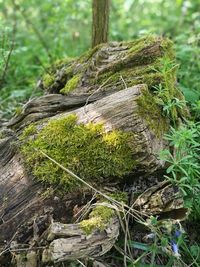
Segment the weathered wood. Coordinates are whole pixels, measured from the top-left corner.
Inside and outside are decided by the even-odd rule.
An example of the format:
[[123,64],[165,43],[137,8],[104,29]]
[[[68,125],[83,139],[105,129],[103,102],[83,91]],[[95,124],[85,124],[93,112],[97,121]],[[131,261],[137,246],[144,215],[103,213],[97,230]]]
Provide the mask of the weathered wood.
[[8,122],[3,124],[7,126],[7,127],[12,128],[18,130],[33,122],[39,121],[44,118],[49,118],[59,113],[66,111],[74,110],[80,107],[90,103],[94,102],[115,92],[115,90],[111,90],[107,91],[101,91],[97,92],[88,99],[89,95],[84,93],[80,95],[69,96],[65,96],[58,94],[51,94],[47,95],[34,99],[26,104],[23,108],[21,114],[13,118]]
[[86,235],[82,229],[81,231],[79,224],[70,225],[66,225],[58,223],[53,223],[47,231],[48,237],[47,239],[53,240],[49,245],[48,249],[44,250],[42,262],[55,262],[85,258],[86,255],[91,258],[97,258],[104,254],[111,249],[115,242],[119,234],[119,222],[117,218],[113,218],[107,226],[103,231],[96,230],[89,235]]
[[149,89],[163,81],[162,74],[156,71],[159,65],[159,61],[163,58],[168,58],[168,60],[174,60],[174,56],[172,46],[172,42],[165,38],[149,36],[151,37],[142,38],[131,42],[113,42],[106,44],[99,45],[76,60],[66,61],[62,61],[52,66],[39,82],[38,86],[50,93],[59,93],[66,94],[70,96],[82,96],[86,95],[90,96],[97,93],[102,92],[116,91],[139,84],[144,83],[148,85]]
[[[1,218],[0,233],[1,231],[0,242],[1,246],[5,245],[5,239],[8,246],[13,238],[19,242],[29,242],[33,237],[33,226],[35,221],[40,229],[40,234],[44,231],[46,226],[50,223],[50,218],[55,216],[57,205],[57,200],[47,197],[42,194],[43,189],[41,184],[25,171],[23,163],[23,159],[19,152],[13,148],[13,140],[17,141],[18,136],[21,131],[14,134],[1,140],[1,145],[3,149],[1,150],[0,171],[0,190],[1,194],[0,203],[0,214]],[[133,159],[137,160],[137,166],[133,173],[141,172],[151,173],[158,169],[162,168],[164,163],[156,158],[157,153],[166,146],[166,143],[153,132],[139,115],[137,111],[138,107],[137,100],[147,89],[145,85],[139,85],[108,96],[96,102],[75,110],[57,115],[49,119],[58,119],[73,113],[77,115],[79,123],[83,123],[94,122],[92,123],[104,122],[105,130],[110,131],[113,129],[120,129],[126,132],[130,132],[135,133],[136,139],[132,145],[133,151]],[[64,206],[66,201],[70,200],[70,195],[59,201],[59,205]],[[26,116],[20,121],[21,127],[27,126],[24,122],[30,114],[28,111]],[[60,216],[68,216],[66,211],[64,215],[61,211]],[[28,109],[35,105],[36,99],[33,106],[31,102]],[[58,215],[57,220],[63,220]],[[35,113],[37,117],[37,110],[35,109]],[[42,125],[46,123],[42,121]]]
[[[77,192],[69,193],[62,197],[46,185],[40,183],[24,165],[24,160],[19,148],[20,144],[19,138],[25,128],[33,122],[37,122],[37,130],[41,131],[49,122],[63,118],[76,113],[78,124],[97,123],[103,123],[104,131],[109,132],[115,130],[133,134],[134,138],[130,144],[133,159],[136,163],[130,174],[126,177],[132,182],[138,176],[147,177],[151,174],[164,168],[165,163],[156,157],[161,150],[169,146],[163,137],[169,125],[169,120],[162,115],[160,107],[156,106],[156,112],[152,113],[152,108],[148,104],[141,107],[141,100],[149,102],[147,96],[153,99],[151,89],[163,81],[162,74],[157,72],[156,67],[160,66],[160,59],[169,54],[171,43],[160,38],[147,38],[139,41],[127,43],[114,43],[101,46],[96,48],[88,54],[77,60],[62,64],[50,70],[47,76],[40,81],[40,87],[51,93],[57,93],[47,95],[31,100],[23,107],[22,112],[7,123],[2,124],[0,137],[0,247],[2,252],[9,249],[14,241],[20,249],[28,246],[34,249],[38,245],[44,245],[46,250],[43,254],[43,261],[59,261],[84,257],[95,257],[95,255],[101,255],[111,248],[117,238],[119,229],[118,220],[112,219],[103,232],[94,231],[88,237],[83,233],[78,224],[67,224],[72,223],[73,209],[76,205],[80,206],[85,205],[92,196],[93,192],[84,188],[83,192],[77,188]],[[110,181],[105,180],[104,177],[99,177],[99,188],[110,187]],[[55,225],[61,226],[61,232],[55,231]],[[174,87],[175,97],[182,97]],[[173,85],[175,81],[174,75],[169,76]],[[177,110],[177,116],[182,116],[181,110]],[[36,255],[41,255],[42,250],[38,250]],[[31,138],[38,138],[34,134]],[[62,225],[66,231],[62,232]]]
[[[163,162],[156,157],[157,153],[166,147],[166,142],[156,136],[156,135],[148,126],[142,118],[141,119],[137,112],[137,100],[146,88],[143,84],[138,86],[121,91],[89,105],[73,111],[78,117],[78,122],[83,123],[93,122],[96,123],[104,121],[106,131],[110,131],[113,129],[120,129],[126,132],[131,132],[135,133],[135,143],[132,144],[133,148],[133,159],[138,161],[135,172],[151,173],[163,167]],[[20,221],[24,218],[22,221],[26,221],[26,216],[30,216],[30,204],[33,208],[35,202],[41,201],[40,190],[41,185],[36,181],[32,179],[30,175],[27,175],[24,169],[22,156],[14,151],[13,148],[12,142],[17,139],[17,136],[6,138],[1,141],[2,151],[0,174],[1,179],[0,184],[1,200],[1,216],[3,224],[0,227],[0,229],[4,229],[2,238],[0,238],[0,243],[6,238],[6,232],[4,227],[10,227],[9,223],[10,219],[17,226],[16,221]],[[72,112],[66,112],[53,117],[52,119],[63,117],[73,113]],[[30,120],[29,113],[27,115],[28,119],[25,117],[23,121],[21,121],[21,126],[26,126],[25,121]],[[41,205],[40,210],[36,204],[32,212],[36,209],[38,214],[40,214]],[[9,236],[15,233],[9,230],[8,230]],[[13,231],[15,231],[15,227],[13,227]]]
[[25,254],[18,254],[15,256],[16,266],[17,267],[36,267],[38,266],[37,261],[38,263],[37,258],[38,258],[37,255],[36,251],[31,251],[26,254],[26,260],[25,258]]

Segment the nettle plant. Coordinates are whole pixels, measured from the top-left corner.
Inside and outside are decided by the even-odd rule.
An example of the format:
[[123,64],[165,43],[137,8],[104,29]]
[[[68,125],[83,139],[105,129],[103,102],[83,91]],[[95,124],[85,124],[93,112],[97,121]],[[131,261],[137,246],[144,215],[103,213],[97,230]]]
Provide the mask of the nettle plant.
[[170,146],[174,148],[171,150],[163,150],[160,154],[160,158],[166,161],[169,165],[166,171],[167,175],[165,177],[170,180],[173,184],[178,185],[183,194],[185,202],[185,207],[191,207],[195,209],[194,205],[199,198],[200,188],[200,159],[199,155],[200,147],[200,123],[196,123],[192,121],[188,121],[186,124],[182,125],[177,129],[171,127],[170,133],[165,137],[169,142]]

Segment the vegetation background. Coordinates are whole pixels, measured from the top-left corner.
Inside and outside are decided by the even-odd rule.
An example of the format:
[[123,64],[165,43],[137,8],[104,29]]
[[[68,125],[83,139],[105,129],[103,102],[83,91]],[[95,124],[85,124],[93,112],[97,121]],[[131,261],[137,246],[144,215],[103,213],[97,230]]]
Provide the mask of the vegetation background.
[[[63,0],[46,0],[42,1],[38,0],[0,0],[0,77],[1,81],[0,88],[0,117],[8,117],[16,111],[21,103],[39,93],[36,89],[36,82],[39,77],[47,66],[51,62],[64,57],[76,57],[91,47],[91,33],[92,13],[91,0]],[[199,57],[200,51],[200,0],[115,0],[111,2],[110,19],[110,35],[109,39],[118,41],[133,39],[145,34],[158,34],[170,37],[175,42],[175,46],[177,58],[180,64],[178,80],[181,88],[190,104],[200,99],[200,91],[199,87],[200,79],[200,61]],[[6,60],[9,56],[8,65],[6,67]]]
[[[28,100],[43,93],[35,86],[39,78],[51,63],[65,57],[76,57],[91,47],[92,0],[5,0],[0,0],[0,122],[9,118],[20,111],[22,104]],[[110,14],[110,27],[109,40],[118,41],[134,39],[144,35],[157,34],[169,37],[174,41],[177,59],[179,65],[178,80],[179,87],[184,94],[192,115],[191,120],[186,122],[183,128],[179,130],[172,129],[171,133],[167,137],[173,146],[177,148],[177,155],[170,155],[170,151],[166,151],[161,155],[169,162],[171,167],[166,176],[174,182],[177,177],[188,178],[177,182],[186,196],[186,204],[192,209],[191,221],[200,228],[200,199],[199,194],[200,182],[200,161],[199,157],[200,143],[200,128],[199,124],[200,114],[200,0],[112,0]],[[196,266],[200,266],[200,249],[199,236],[188,242],[184,250],[185,258],[190,257]],[[195,196],[191,202],[191,195]],[[184,159],[180,162],[180,157]]]

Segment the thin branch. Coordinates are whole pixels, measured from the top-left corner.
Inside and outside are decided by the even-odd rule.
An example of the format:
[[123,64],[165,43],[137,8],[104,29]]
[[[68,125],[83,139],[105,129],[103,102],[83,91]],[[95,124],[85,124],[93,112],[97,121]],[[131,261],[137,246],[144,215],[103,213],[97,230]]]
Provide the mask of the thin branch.
[[40,150],[36,149],[35,150],[39,152],[62,169],[63,170],[76,179],[91,189],[98,194],[102,196],[109,201],[114,204],[120,209],[121,208],[123,212],[124,207],[125,208],[129,210],[128,211],[127,213],[129,213],[136,219],[134,220],[141,222],[139,223],[144,223],[145,221],[142,215],[144,215],[147,217],[149,217],[149,215],[144,212],[134,209],[125,204],[120,202],[105,194],[100,191],[94,187],[78,176],[68,169],[49,156],[44,152]]

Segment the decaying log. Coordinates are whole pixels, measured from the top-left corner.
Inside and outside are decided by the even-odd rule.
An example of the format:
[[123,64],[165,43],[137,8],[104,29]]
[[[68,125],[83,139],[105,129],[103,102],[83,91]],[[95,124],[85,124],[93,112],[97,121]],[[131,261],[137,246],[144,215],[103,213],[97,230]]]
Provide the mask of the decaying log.
[[[137,165],[135,170],[133,170],[132,174],[139,172],[147,173],[148,174],[163,167],[163,162],[157,158],[158,152],[166,147],[166,142],[158,137],[148,126],[142,118],[141,119],[137,112],[137,99],[141,96],[142,92],[147,90],[145,85],[139,85],[114,94],[87,106],[77,109],[72,112],[65,112],[50,119],[58,119],[73,113],[77,115],[79,123],[85,123],[92,122],[96,123],[104,121],[105,131],[110,131],[113,129],[120,129],[126,132],[131,132],[135,133],[135,143],[131,144],[133,153],[133,159],[137,161]],[[1,165],[0,174],[1,180],[0,189],[2,198],[1,201],[1,216],[3,224],[0,227],[0,229],[4,229],[3,234],[0,239],[0,243],[1,243],[10,238],[14,233],[19,224],[17,221],[21,223],[26,221],[30,216],[30,210],[33,215],[36,210],[38,215],[42,214],[44,209],[41,191],[41,186],[37,181],[30,178],[27,174],[24,168],[22,156],[18,153],[16,154],[12,147],[12,143],[17,137],[13,136],[2,139],[1,144],[2,148],[1,153]],[[9,223],[13,224],[14,222],[15,227],[12,226],[12,231],[10,230],[11,226]]]
[[119,234],[119,222],[117,218],[113,218],[108,225],[104,231],[97,230],[90,234],[91,235],[86,235],[82,229],[81,231],[79,224],[67,224],[53,223],[47,231],[48,236],[47,239],[49,241],[53,240],[47,249],[43,251],[43,262],[56,262],[68,260],[73,259],[71,260],[77,259],[84,258],[86,255],[91,258],[97,258],[105,253],[110,250],[116,241]]
[[[37,224],[40,225],[40,229],[44,229],[46,224],[48,225],[48,218],[49,214],[54,214],[54,211],[56,203],[51,201],[46,200],[42,194],[42,189],[41,184],[34,180],[31,176],[27,174],[24,168],[22,156],[11,149],[13,140],[17,139],[17,135],[5,138],[1,140],[2,151],[0,174],[1,180],[0,186],[1,196],[1,215],[2,223],[0,226],[1,235],[0,240],[1,245],[5,244],[5,240],[9,243],[20,226],[28,222],[29,228],[16,234],[15,238],[22,242],[26,242],[33,237],[33,226],[34,218],[38,218]],[[50,120],[57,119],[61,117],[67,116],[72,113],[76,114],[78,118],[78,122],[85,123],[91,122],[96,123],[104,121],[105,131],[112,131],[112,129],[120,129],[126,132],[131,132],[135,133],[136,139],[136,143],[132,143],[133,159],[137,160],[137,165],[132,174],[139,172],[147,173],[151,173],[163,167],[163,162],[157,159],[156,155],[161,149],[165,148],[166,143],[156,135],[139,115],[138,111],[137,100],[147,89],[145,85],[139,85],[108,96],[85,107],[70,112],[66,112],[51,118]]]
[[[43,262],[52,261],[57,262],[65,260],[89,257],[94,258],[103,254],[111,248],[117,238],[119,231],[119,223],[115,216],[102,231],[96,230],[87,236],[79,226],[79,224],[73,224],[73,209],[76,205],[83,206],[89,201],[93,194],[92,190],[81,189],[61,196],[53,190],[51,185],[41,183],[33,174],[31,168],[27,169],[24,156],[21,152],[21,147],[24,143],[19,139],[24,130],[32,123],[36,123],[37,133],[29,136],[36,139],[38,133],[44,129],[49,122],[67,117],[71,114],[76,114],[77,124],[86,125],[90,123],[96,124],[102,123],[106,133],[119,130],[125,133],[131,133],[134,137],[129,145],[132,157],[135,163],[134,168],[118,182],[116,178],[115,187],[127,179],[132,182],[139,176],[145,177],[163,169],[165,163],[157,157],[159,151],[168,147],[167,143],[163,138],[170,124],[169,118],[164,117],[161,109],[154,100],[154,95],[151,91],[153,87],[164,82],[162,74],[155,70],[161,64],[159,59],[169,54],[171,60],[171,43],[161,38],[149,38],[134,42],[120,44],[116,43],[99,46],[78,60],[63,63],[53,66],[40,82],[40,86],[50,94],[29,101],[23,108],[22,112],[11,120],[1,128],[0,139],[0,240],[1,256],[12,247],[13,241],[19,249],[33,248],[32,252],[37,251],[37,258],[42,256]],[[101,189],[110,186],[111,181],[101,176],[95,186]],[[179,91],[174,88],[172,97],[182,97]],[[180,110],[175,110],[173,114],[178,117],[183,115]],[[0,257],[0,263],[4,266],[10,266],[3,263],[4,258]],[[175,83],[174,76],[170,75],[171,83]],[[44,246],[44,249],[37,250],[36,246]],[[18,262],[22,261],[19,254]],[[152,103],[156,110],[152,108]],[[65,165],[65,161],[60,163]]]

